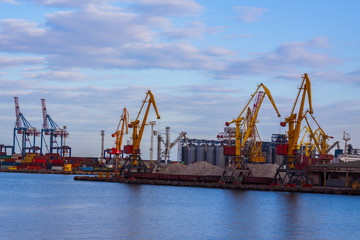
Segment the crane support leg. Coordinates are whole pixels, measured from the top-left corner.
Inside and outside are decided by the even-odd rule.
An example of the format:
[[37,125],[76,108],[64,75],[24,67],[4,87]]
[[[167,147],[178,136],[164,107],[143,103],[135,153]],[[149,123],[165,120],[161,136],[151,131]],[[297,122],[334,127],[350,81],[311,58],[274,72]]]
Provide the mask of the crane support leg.
[[291,162],[291,165],[295,167],[291,168],[289,166],[289,161],[288,156],[284,156],[284,159],[282,163],[277,170],[273,180],[275,183],[286,184],[290,184],[301,185],[307,183],[307,177],[303,168],[299,160],[299,157],[295,157]]
[[222,174],[220,182],[227,183],[238,183],[242,182],[243,178],[247,177],[251,175],[251,171],[248,166],[244,158],[236,156],[230,156],[229,159],[229,163],[227,167],[224,170]]
[[148,172],[148,169],[146,165],[139,155],[135,157],[137,158],[135,159],[130,156],[126,161],[120,170],[120,176],[122,176],[128,178],[133,178],[132,172]]

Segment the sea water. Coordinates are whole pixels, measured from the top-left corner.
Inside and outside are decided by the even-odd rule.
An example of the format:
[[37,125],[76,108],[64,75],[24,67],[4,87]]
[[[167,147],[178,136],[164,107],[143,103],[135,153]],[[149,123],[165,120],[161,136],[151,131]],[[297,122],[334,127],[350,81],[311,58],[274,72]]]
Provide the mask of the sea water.
[[74,181],[72,175],[8,173],[0,173],[0,239],[192,239],[360,239],[360,196],[354,196],[296,193],[251,191],[182,187],[122,184],[115,183]]

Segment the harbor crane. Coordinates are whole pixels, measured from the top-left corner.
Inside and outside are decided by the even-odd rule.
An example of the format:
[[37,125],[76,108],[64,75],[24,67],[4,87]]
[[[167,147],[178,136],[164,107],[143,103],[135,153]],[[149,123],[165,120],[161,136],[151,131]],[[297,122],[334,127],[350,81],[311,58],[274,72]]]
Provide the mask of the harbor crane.
[[121,149],[123,137],[126,134],[128,134],[129,114],[126,108],[124,108],[119,122],[117,128],[116,132],[112,134],[113,135],[111,136],[116,138],[115,143],[115,148],[112,148],[111,150],[111,154],[115,154],[116,167],[116,171],[118,169],[120,158],[121,155],[122,157],[122,151]]
[[[238,178],[239,177],[245,177],[250,175],[250,171],[246,163],[244,153],[243,155],[245,144],[247,143],[249,144],[248,140],[252,138],[254,142],[252,151],[254,152],[253,156],[257,156],[257,152],[259,152],[259,146],[254,139],[256,139],[255,135],[258,134],[256,126],[257,117],[263,101],[266,95],[268,97],[279,118],[281,116],[277,108],[275,103],[269,90],[265,85],[261,83],[256,90],[237,118],[232,120],[231,122],[226,122],[225,125],[229,126],[234,123],[236,127],[235,136],[235,148],[232,146],[224,146],[224,154],[229,155],[230,159],[230,164],[225,169],[222,177],[222,181],[237,181]],[[249,105],[255,97],[257,95],[252,111]],[[235,169],[239,172],[239,176],[237,177],[235,173]],[[261,87],[264,91],[259,91]],[[231,139],[228,140],[231,142]]]
[[[43,123],[41,131],[41,142],[40,153],[43,154],[45,153],[43,146],[43,144],[44,144],[46,148],[46,152],[53,153],[55,149],[57,154],[58,152],[62,157],[67,156],[65,155],[71,156],[71,149],[70,147],[65,145],[65,139],[69,134],[65,126],[62,128],[59,127],[57,123],[53,120],[47,112],[46,103],[45,99],[41,99],[43,118]],[[48,136],[49,144],[49,146],[46,141],[46,136]],[[57,138],[59,137],[60,139]]]
[[[133,168],[138,172],[147,172],[147,167],[143,161],[140,156],[140,147],[144,129],[147,124],[147,118],[152,105],[157,115],[157,119],[160,119],[160,116],[158,112],[154,96],[150,90],[148,90],[147,93],[136,119],[129,124],[129,128],[132,128],[132,145],[124,145],[124,153],[130,155],[125,162],[121,169],[120,174],[125,173],[132,179],[131,173]],[[139,118],[145,105],[147,105],[143,117],[142,121],[140,122]]]
[[[25,156],[26,152],[32,153],[36,153],[39,149],[39,147],[35,145],[36,136],[40,136],[40,131],[33,127],[20,111],[18,97],[14,97],[15,107],[16,121],[14,129],[12,155],[13,153],[14,155],[16,146],[15,143],[17,143],[17,145],[23,157]],[[18,135],[21,135],[21,143],[20,145],[19,140]],[[32,141],[31,139],[30,137],[32,137]]]
[[[306,130],[309,134],[309,140],[308,144],[311,145],[311,151],[315,146],[319,153],[319,158],[313,160],[318,161],[328,161],[332,159],[332,155],[328,155],[329,144],[327,143],[328,139],[333,137],[327,135],[318,123],[313,115],[311,83],[307,73],[305,73],[295,101],[291,113],[284,121],[279,124],[283,127],[288,126],[287,134],[288,140],[287,144],[276,145],[276,153],[284,156],[284,160],[277,170],[275,177],[275,181],[280,181],[280,182],[294,185],[304,183],[307,181],[305,173],[301,161],[304,156],[299,150],[303,141],[298,142],[302,131],[300,131],[304,118],[306,123]],[[314,122],[315,122],[318,127],[314,132],[309,121],[308,116],[309,114]],[[308,103],[308,108],[305,107],[306,98]],[[295,113],[295,110],[298,105],[298,113]],[[309,151],[304,157],[308,157]]]

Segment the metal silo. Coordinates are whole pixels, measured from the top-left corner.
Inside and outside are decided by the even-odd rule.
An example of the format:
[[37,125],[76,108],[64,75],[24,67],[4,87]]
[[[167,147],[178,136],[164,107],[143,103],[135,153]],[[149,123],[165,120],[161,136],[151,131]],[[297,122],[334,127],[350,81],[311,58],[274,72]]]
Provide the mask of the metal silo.
[[194,144],[190,144],[189,147],[190,149],[188,153],[187,160],[187,164],[190,164],[197,161],[196,157],[197,153],[197,146]]
[[201,161],[205,161],[206,160],[205,156],[206,158],[205,154],[206,154],[205,150],[206,146],[203,144],[199,145],[198,145],[196,149],[196,160],[197,162]]
[[212,144],[211,145],[207,145],[206,158],[206,162],[207,162],[211,164],[216,165],[215,154],[216,150],[216,146]]
[[188,164],[188,159],[189,151],[187,147],[188,146],[182,146],[181,149],[182,153],[181,157],[181,161],[185,163],[186,164]]
[[216,146],[216,166],[223,168],[225,167],[225,159],[223,145],[218,145],[220,146]]

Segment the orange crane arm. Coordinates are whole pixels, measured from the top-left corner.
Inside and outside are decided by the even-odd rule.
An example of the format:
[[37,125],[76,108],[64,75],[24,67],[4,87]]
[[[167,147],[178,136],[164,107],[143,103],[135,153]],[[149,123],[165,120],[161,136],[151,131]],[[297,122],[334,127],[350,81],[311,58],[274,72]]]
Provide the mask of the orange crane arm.
[[[116,137],[116,140],[115,145],[117,150],[120,151],[122,143],[124,132],[125,129],[125,134],[128,134],[128,130],[129,114],[126,108],[124,108],[122,113],[121,118],[117,127],[117,131],[113,134],[112,133],[112,137]],[[121,130],[119,130],[120,126],[121,124]]]

